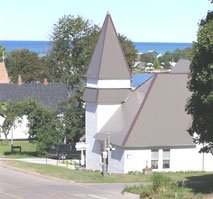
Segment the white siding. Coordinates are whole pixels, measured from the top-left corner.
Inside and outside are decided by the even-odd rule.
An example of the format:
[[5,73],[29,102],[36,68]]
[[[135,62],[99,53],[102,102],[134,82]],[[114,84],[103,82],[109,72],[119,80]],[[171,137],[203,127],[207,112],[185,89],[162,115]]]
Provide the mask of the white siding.
[[86,106],[86,146],[87,144],[86,151],[86,165],[87,169],[101,170],[101,155],[102,151],[100,142],[94,139],[94,137],[98,130],[100,130],[107,121],[112,115],[119,106],[120,105],[98,105],[94,103],[87,103]]
[[114,146],[112,147],[116,149],[114,150],[109,152],[109,157],[108,161],[109,173],[124,173],[124,149],[116,146]]
[[[28,122],[27,117],[25,116],[21,117],[23,118],[16,119],[15,124],[11,129],[7,137],[9,140],[14,139],[18,140],[23,139],[28,139],[29,135],[28,133],[29,129],[27,126]],[[2,125],[4,121],[4,118],[2,117],[0,117],[0,125]],[[2,132],[0,135],[0,139],[5,139],[5,136]]]
[[171,171],[202,171],[200,170],[209,171],[213,171],[213,154],[199,153],[200,146],[197,145],[197,147],[192,149],[186,149],[188,148],[182,149],[172,149],[171,152]]
[[131,88],[130,80],[102,80],[88,79],[87,82],[87,87],[94,88]]
[[127,173],[131,171],[137,171],[142,172],[142,171],[146,166],[150,167],[151,165],[151,150],[125,150],[124,161],[125,165],[124,168],[124,173]]
[[[198,145],[197,148],[186,148],[174,149],[170,149],[170,169],[163,169],[163,149],[159,149],[159,157],[158,168],[154,171],[170,171],[174,172],[179,171],[199,171],[203,170],[208,171],[213,171],[213,154],[204,154],[198,152],[200,148]],[[138,150],[132,149],[127,149],[127,150],[117,147],[112,153],[114,153],[114,160],[109,161],[109,165],[111,173],[127,173],[131,171],[137,171],[141,172],[146,166],[151,167],[151,150],[137,149]]]
[[97,130],[97,105],[94,103],[87,103],[86,106],[86,147],[86,165],[87,169],[101,170],[100,157],[101,151],[101,147],[99,142],[97,141],[95,141],[94,136],[96,134]]
[[112,116],[118,108],[119,108],[120,104],[116,105],[98,105],[97,108],[97,131],[99,131],[104,125]]

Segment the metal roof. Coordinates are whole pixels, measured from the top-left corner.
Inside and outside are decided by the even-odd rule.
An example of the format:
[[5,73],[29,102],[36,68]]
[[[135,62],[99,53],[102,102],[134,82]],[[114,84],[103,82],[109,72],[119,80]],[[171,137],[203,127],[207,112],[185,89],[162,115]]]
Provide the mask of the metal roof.
[[184,59],[180,59],[173,68],[170,72],[171,73],[187,73],[187,75],[190,71],[190,60]]
[[169,147],[190,146],[194,146],[193,139],[187,132],[191,122],[191,116],[186,114],[185,109],[186,101],[190,94],[186,87],[187,85],[187,74],[173,74],[167,73],[163,74],[156,74],[151,78],[139,87],[128,97],[126,101],[100,131],[94,137],[99,140],[104,140],[109,131],[111,134],[111,142],[116,145],[126,147]]
[[153,80],[151,77],[150,79],[145,82],[139,87],[132,92],[131,93],[126,99],[125,101],[116,112],[109,120],[100,131],[100,132],[95,135],[95,138],[99,140],[104,140],[109,132],[111,133],[111,139],[112,143],[118,145],[118,146],[122,146],[123,140],[124,140],[128,130],[133,122],[142,102],[143,102],[146,95]]
[[90,64],[86,75],[88,79],[131,79],[130,70],[127,64],[123,51],[114,26],[110,15],[108,13],[103,24],[102,29],[96,47],[92,56]]
[[118,88],[111,89],[113,88],[107,89],[100,89],[90,88],[86,88],[85,92],[84,93],[84,97],[85,101],[90,102],[94,102],[100,104],[119,104],[123,103],[129,94],[130,94],[131,90],[131,89],[122,88],[116,89]]

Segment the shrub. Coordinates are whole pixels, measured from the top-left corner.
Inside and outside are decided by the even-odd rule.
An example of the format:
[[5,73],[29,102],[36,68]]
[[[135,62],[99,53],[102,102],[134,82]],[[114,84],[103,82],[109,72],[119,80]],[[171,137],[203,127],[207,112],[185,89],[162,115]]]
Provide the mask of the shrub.
[[157,192],[164,189],[168,186],[170,185],[170,181],[171,181],[169,177],[165,176],[165,174],[161,173],[153,173],[151,177],[152,187],[153,185],[153,191],[157,191]]

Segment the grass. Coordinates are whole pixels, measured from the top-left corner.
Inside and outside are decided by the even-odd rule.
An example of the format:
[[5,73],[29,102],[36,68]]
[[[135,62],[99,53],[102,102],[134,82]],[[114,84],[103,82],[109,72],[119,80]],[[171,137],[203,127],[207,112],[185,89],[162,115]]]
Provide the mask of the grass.
[[18,161],[5,161],[5,165],[6,164],[10,166],[20,168],[25,170],[30,171],[49,176],[77,182],[92,183],[116,183],[121,182],[119,183],[136,182],[144,182],[149,181],[150,176],[141,174],[133,175],[135,174],[113,174],[102,176],[100,171],[77,170],[72,170],[70,169],[57,166],[42,164],[35,164]]
[[[212,173],[196,172],[190,173],[192,172],[185,172],[183,177],[183,172],[177,173],[154,173],[151,175],[150,182],[147,186],[137,186],[125,187],[124,191],[137,194],[142,198],[146,199],[151,198],[156,199],[161,198],[165,198],[192,199],[196,199],[213,198],[212,196],[213,186],[213,175]],[[177,179],[181,179],[182,181],[177,181]],[[186,179],[188,180],[183,183],[182,182]]]
[[11,150],[11,144],[9,143],[5,143],[5,141],[0,141],[0,157],[16,158],[20,158],[33,157],[37,156],[36,149],[36,144],[34,143],[30,143],[27,141],[14,141],[13,144],[15,146],[21,146],[22,151],[21,153],[15,152],[17,153],[12,153]]

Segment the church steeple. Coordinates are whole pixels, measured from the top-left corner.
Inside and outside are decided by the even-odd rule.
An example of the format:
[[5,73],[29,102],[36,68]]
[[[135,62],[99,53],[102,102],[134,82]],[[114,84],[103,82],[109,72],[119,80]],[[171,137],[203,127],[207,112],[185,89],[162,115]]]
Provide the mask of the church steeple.
[[101,169],[99,162],[101,151],[101,144],[95,140],[94,136],[112,116],[115,112],[125,100],[131,91],[131,87],[130,83],[131,79],[130,71],[127,64],[123,51],[110,15],[107,13],[104,23],[94,52],[86,75],[87,79],[87,83],[86,88],[84,93],[84,97],[86,104],[85,118],[86,128],[86,140],[87,144],[86,155],[86,167],[89,169]]
[[107,13],[97,44],[94,52],[86,75],[88,79],[95,79],[104,80],[108,79],[108,80],[112,79],[117,80],[117,79],[122,80],[120,79],[124,80],[131,79],[130,71],[125,58],[120,42],[118,37],[111,17],[109,13]]

